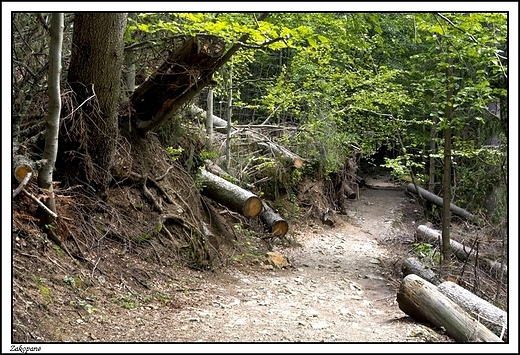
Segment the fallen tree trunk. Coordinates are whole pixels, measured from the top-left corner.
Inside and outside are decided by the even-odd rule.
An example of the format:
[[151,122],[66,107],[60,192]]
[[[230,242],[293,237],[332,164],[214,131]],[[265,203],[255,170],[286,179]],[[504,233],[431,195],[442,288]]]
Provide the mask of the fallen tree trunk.
[[[407,190],[415,194],[419,195],[419,193],[422,197],[438,206],[443,207],[443,199],[440,197],[420,187],[415,188],[415,184],[411,183],[407,185]],[[466,210],[455,205],[452,202],[450,205],[450,210],[455,214],[461,217],[471,221],[475,221],[475,216]],[[420,190],[418,194],[417,189]]]
[[[138,132],[142,136],[167,120],[176,111],[199,93],[205,87],[213,82],[213,73],[230,60],[233,55],[244,45],[250,35],[244,34],[225,52],[226,45],[223,39],[214,36],[201,34],[191,37],[185,36],[183,42],[167,59],[148,80],[137,88],[130,98],[131,103],[135,112],[132,116],[132,120]],[[262,13],[257,19],[257,24],[267,18],[268,13]]]
[[426,268],[420,260],[416,258],[411,257],[406,259],[402,266],[402,271],[404,276],[411,275],[409,274],[414,274],[418,276],[435,285],[439,285],[443,281],[431,270]]
[[281,238],[287,233],[289,227],[287,222],[277,213],[272,209],[262,200],[263,207],[262,211],[259,216],[261,221],[265,226],[269,228],[269,232],[278,237]]
[[437,286],[439,291],[462,308],[481,323],[502,339],[507,328],[507,313],[462,287],[450,281],[446,281]]
[[260,198],[251,192],[240,187],[226,180],[203,169],[202,169],[199,175],[199,179],[203,186],[202,193],[217,202],[229,208],[233,211],[237,212],[248,218],[254,218],[262,211],[262,202]]
[[279,157],[283,160],[291,164],[298,169],[303,166],[303,159],[296,154],[290,151],[286,148],[281,145],[277,144],[264,135],[250,130],[244,130],[244,135],[250,139],[255,144],[266,152],[270,152],[274,155]]
[[[428,242],[435,242],[440,243],[442,232],[428,227],[424,225],[419,225],[416,230],[416,235],[420,240]],[[468,247],[452,239],[451,238],[450,242],[452,253],[460,260],[466,260],[471,259],[475,257],[475,251]]]
[[356,199],[357,195],[355,191],[344,181],[342,184],[342,188],[344,191],[345,192],[345,196],[349,199]]
[[[467,260],[471,261],[475,259],[476,255],[474,250],[467,246],[452,239],[451,238],[450,243],[452,252],[459,260],[463,261]],[[430,228],[424,225],[419,225],[416,230],[416,236],[418,240],[420,240],[432,243],[440,243],[441,237],[441,231]],[[507,265],[502,265],[498,262],[485,257],[482,257],[478,259],[484,261],[480,265],[484,266],[491,271],[499,269],[503,267],[505,273],[507,273]]]
[[225,48],[225,44],[223,40],[217,37],[208,35],[198,35],[194,37],[186,37],[182,43],[148,79],[135,90],[130,98],[134,111],[132,118],[139,133],[143,135],[167,120],[172,114],[210,83],[211,75],[222,63],[222,59]]
[[417,320],[430,323],[439,328],[444,328],[447,334],[457,341],[464,342],[501,342],[500,338],[472,317],[463,309],[444,295],[432,284],[414,274],[410,274],[404,278],[397,295],[397,299],[400,309],[405,313]]
[[[227,121],[217,116],[213,115],[212,114],[213,129],[223,133],[227,132]],[[190,105],[189,112],[193,117],[203,121],[205,121],[207,113],[205,110],[194,105]],[[233,126],[231,129],[234,130]]]

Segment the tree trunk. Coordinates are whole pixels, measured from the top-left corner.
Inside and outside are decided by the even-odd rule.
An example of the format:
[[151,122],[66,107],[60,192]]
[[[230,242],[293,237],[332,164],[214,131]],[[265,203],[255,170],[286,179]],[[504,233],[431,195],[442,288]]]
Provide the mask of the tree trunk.
[[[423,240],[429,242],[436,242],[440,244],[442,239],[442,232],[428,227],[424,225],[417,226],[416,234],[420,240]],[[450,240],[450,247],[454,255],[460,260],[467,260],[475,257],[475,251],[468,247],[454,240]]]
[[471,315],[502,339],[506,329],[507,329],[507,313],[462,287],[450,281],[445,281],[437,286],[439,291],[462,308]]
[[206,128],[206,132],[208,136],[208,149],[211,149],[211,145],[213,133],[213,89],[211,85],[208,87],[207,102],[207,109],[205,123]]
[[265,203],[265,201],[262,201],[263,209],[259,216],[263,224],[269,228],[269,232],[278,237],[283,237],[287,232],[289,227],[287,222]]
[[414,274],[418,276],[435,285],[439,285],[442,282],[432,270],[428,269],[422,264],[420,260],[416,258],[411,257],[406,259],[402,266],[402,271],[404,276],[411,275],[409,274]]
[[67,123],[67,128],[62,135],[64,142],[64,150],[63,160],[69,174],[73,179],[79,177],[99,190],[100,195],[104,195],[111,179],[110,170],[113,164],[118,128],[118,103],[121,85],[121,75],[123,59],[123,37],[126,26],[127,13],[75,13],[71,61],[68,73],[68,82],[75,94],[74,111],[69,114],[70,118]]
[[217,202],[229,208],[233,211],[237,212],[248,218],[254,218],[262,211],[262,203],[261,199],[251,192],[240,187],[222,178],[210,173],[206,170],[202,169],[199,175],[199,179],[203,187],[202,193]]
[[222,67],[223,71],[222,75],[224,79],[225,84],[225,88],[228,92],[228,103],[226,109],[227,124],[226,137],[226,169],[229,173],[231,161],[231,137],[232,123],[231,119],[232,115],[232,97],[233,87],[232,83],[233,67],[233,60],[231,59],[229,66]]
[[[217,37],[205,35],[200,35],[188,39],[178,50],[174,51],[162,66],[132,94],[131,101],[137,112],[132,117],[138,131],[141,136],[163,123],[176,111],[194,97],[205,87],[210,84],[214,72],[227,63],[249,38],[249,34],[243,34],[228,51],[222,55],[225,48],[225,43]],[[269,14],[264,12],[256,19],[257,23],[264,20]]]
[[[225,133],[227,129],[227,121],[219,117],[212,114],[212,125],[213,129],[218,131],[222,133]],[[206,119],[208,113],[202,109],[194,105],[190,105],[189,111],[191,115],[200,119]]]
[[[44,205],[55,214],[56,210],[53,187],[53,172],[56,160],[58,149],[58,142],[61,105],[60,83],[61,65],[64,19],[63,13],[53,13],[51,19],[51,40],[49,54],[49,66],[48,87],[49,103],[48,112],[46,118],[46,127],[45,146],[42,157],[45,161],[38,174],[38,186],[48,192]],[[47,213],[41,214],[41,225],[46,225],[51,223],[54,219]]]
[[442,225],[442,243],[441,248],[442,252],[441,269],[441,276],[448,273],[451,255],[450,244],[450,234],[451,212],[450,206],[451,204],[451,155],[452,145],[451,141],[452,137],[452,128],[451,128],[453,112],[453,104],[452,100],[453,94],[453,70],[452,59],[448,58],[448,67],[446,72],[447,92],[445,115],[446,124],[444,130],[444,163],[443,184]]
[[417,320],[431,323],[436,327],[445,329],[447,334],[457,341],[462,342],[501,342],[501,340],[492,332],[473,318],[463,309],[444,295],[432,284],[414,274],[410,274],[404,278],[397,294],[397,299],[400,309],[405,313]]
[[[411,183],[407,185],[407,190],[417,195],[417,189],[418,189],[422,197],[440,207],[444,206],[443,205],[443,199],[440,197],[420,187],[415,188],[415,186]],[[455,205],[455,204],[451,203],[450,208],[453,213],[461,217],[471,221],[475,221],[476,220],[475,216],[466,210]]]
[[436,144],[438,119],[437,114],[432,117],[433,121],[430,130],[430,148],[429,154],[430,152],[429,165],[429,178],[428,191],[434,194],[435,192],[435,174],[436,168],[435,159],[435,155],[437,152],[437,142]]
[[[476,252],[467,246],[454,240],[450,240],[450,245],[453,253],[458,259],[462,261],[469,260],[474,260],[476,256]],[[417,239],[433,243],[438,243],[440,244],[442,235],[440,231],[430,228],[424,225],[417,226],[416,233]],[[504,272],[507,273],[507,265],[502,265],[498,262],[487,258],[483,258],[483,262],[479,265],[487,267],[490,271],[504,268]]]
[[246,137],[250,138],[253,143],[264,150],[265,152],[269,152],[276,156],[280,158],[280,160],[293,166],[298,169],[303,166],[303,159],[296,154],[290,151],[286,148],[281,145],[277,144],[264,135],[251,130],[245,130],[244,133]]
[[132,118],[139,132],[143,136],[148,132],[167,120],[176,111],[210,83],[213,72],[217,69],[226,45],[221,39],[214,36],[204,35],[193,37],[187,38],[178,49],[174,51],[156,71],[156,72],[135,90],[130,99],[135,112]]

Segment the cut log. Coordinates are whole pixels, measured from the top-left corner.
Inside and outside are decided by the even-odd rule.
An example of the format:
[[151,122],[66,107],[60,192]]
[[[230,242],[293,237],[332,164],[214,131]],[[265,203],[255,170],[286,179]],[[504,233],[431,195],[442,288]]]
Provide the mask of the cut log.
[[269,207],[265,201],[262,201],[263,209],[259,216],[262,222],[269,230],[272,234],[280,238],[282,238],[287,232],[289,227],[287,222],[277,213],[273,209]]
[[[424,225],[419,225],[416,230],[416,236],[418,240],[433,243],[438,243],[440,246],[440,243],[442,232],[428,227]],[[451,238],[450,244],[452,252],[459,260],[463,261],[468,260],[473,261],[476,255],[474,250],[467,246],[452,239]],[[507,265],[502,266],[499,262],[492,260],[488,258],[481,258],[483,262],[479,264],[491,271],[495,270],[500,270],[501,267],[503,267],[505,273],[507,273]]]
[[230,182],[203,169],[202,169],[199,175],[199,179],[203,187],[202,193],[217,202],[231,209],[232,211],[237,212],[248,218],[254,218],[262,211],[262,202],[260,198],[251,192],[240,187]]
[[500,338],[472,317],[462,308],[439,291],[436,286],[414,274],[410,274],[404,278],[397,295],[397,299],[399,307],[402,311],[418,321],[427,322],[432,324],[436,327],[445,329],[447,334],[457,341],[464,342],[501,342]]
[[14,175],[18,182],[22,182],[28,173],[33,173],[34,175],[34,162],[32,161],[28,158],[24,156],[20,155],[16,155],[13,159],[13,165]]
[[345,196],[349,199],[356,199],[357,195],[355,191],[349,186],[347,182],[344,181],[342,184],[342,187],[345,193]]
[[[415,188],[415,184],[411,183],[407,185],[407,190],[417,195],[418,195],[417,188],[421,196],[428,201],[433,203],[438,206],[443,207],[443,201],[442,197],[440,197],[420,187]],[[475,216],[466,210],[455,205],[452,202],[450,205],[450,210],[455,214],[463,218],[471,221],[475,221]]]
[[[194,105],[190,105],[189,110],[190,115],[195,118],[199,120],[204,121],[206,118],[207,112],[201,108],[198,107]],[[212,114],[213,128],[216,130],[225,133],[227,129],[227,121],[217,116],[213,115]],[[234,130],[233,126],[231,130]]]
[[435,285],[439,285],[443,281],[431,270],[426,268],[422,262],[419,259],[411,257],[406,259],[402,266],[402,271],[404,276],[412,274],[419,276],[429,282]]
[[241,133],[247,137],[255,144],[266,152],[270,152],[274,155],[279,157],[283,160],[291,164],[298,169],[302,168],[304,163],[303,159],[296,154],[290,151],[286,148],[276,143],[271,140],[266,136],[257,132],[252,131],[243,129]]
[[450,281],[446,281],[437,286],[439,291],[461,307],[473,317],[477,319],[481,323],[502,339],[507,328],[507,313],[462,287]]
[[[442,232],[428,227],[424,225],[419,225],[416,230],[417,239],[428,242],[440,243]],[[451,238],[450,242],[452,253],[460,260],[466,260],[474,258],[475,251],[471,249],[471,248],[452,239]]]
[[[209,160],[205,160],[204,165],[205,169],[209,172],[235,184],[239,184],[240,182],[239,180],[234,177],[230,175],[220,167],[220,166],[213,162]],[[252,190],[255,188],[254,185],[247,183],[242,183],[242,187],[243,186],[248,189]]]

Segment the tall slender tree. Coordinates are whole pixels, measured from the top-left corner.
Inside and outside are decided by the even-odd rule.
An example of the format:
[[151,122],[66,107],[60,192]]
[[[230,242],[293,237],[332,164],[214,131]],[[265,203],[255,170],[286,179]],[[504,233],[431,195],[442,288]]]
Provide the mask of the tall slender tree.
[[[51,19],[51,39],[49,53],[49,67],[48,86],[49,106],[46,118],[46,134],[44,151],[42,156],[46,163],[44,163],[38,174],[38,186],[48,191],[48,196],[44,204],[53,212],[56,212],[53,188],[53,172],[58,150],[59,123],[61,107],[60,80],[63,36],[64,18],[63,13],[53,13]],[[42,218],[43,225],[51,222],[51,216],[45,212]]]

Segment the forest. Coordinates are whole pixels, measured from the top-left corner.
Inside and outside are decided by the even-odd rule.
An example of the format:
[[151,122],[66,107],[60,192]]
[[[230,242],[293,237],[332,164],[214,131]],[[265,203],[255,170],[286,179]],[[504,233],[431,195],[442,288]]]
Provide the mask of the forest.
[[[47,341],[57,341],[51,330],[41,330],[34,321],[43,314],[50,315],[59,288],[78,294],[105,282],[133,277],[136,286],[149,289],[158,269],[167,274],[172,265],[205,273],[216,272],[227,265],[257,257],[280,246],[298,246],[294,230],[306,220],[326,225],[349,213],[350,201],[358,198],[368,171],[385,171],[417,204],[429,227],[416,231],[427,239],[416,240],[412,252],[436,272],[438,280],[452,280],[503,311],[508,311],[509,219],[509,20],[507,12],[315,12],[250,12],[50,13],[12,12],[11,74],[12,307],[13,311],[12,342],[34,342],[31,331],[38,330]],[[93,308],[77,303],[75,307],[90,314]],[[495,335],[505,337],[503,327]],[[29,304],[39,305],[32,313]]]

